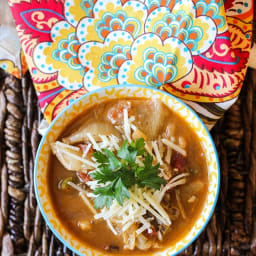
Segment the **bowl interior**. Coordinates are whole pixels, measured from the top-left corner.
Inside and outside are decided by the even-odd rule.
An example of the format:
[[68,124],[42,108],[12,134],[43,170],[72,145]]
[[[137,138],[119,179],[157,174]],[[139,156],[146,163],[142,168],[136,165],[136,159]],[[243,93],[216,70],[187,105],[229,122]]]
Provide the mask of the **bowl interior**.
[[210,218],[215,206],[217,200],[220,180],[219,167],[216,150],[210,135],[203,123],[192,110],[179,100],[168,94],[153,88],[129,85],[124,87],[116,86],[104,88],[90,93],[75,101],[58,115],[52,123],[40,143],[36,159],[34,177],[36,196],[40,209],[45,220],[48,225],[59,240],[72,250],[79,255],[93,255],[98,256],[103,254],[95,250],[84,244],[66,230],[56,215],[52,206],[47,181],[48,163],[50,155],[50,143],[56,141],[66,126],[78,115],[82,113],[95,104],[109,99],[130,97],[135,98],[150,98],[155,97],[160,100],[172,110],[182,117],[192,128],[196,133],[200,141],[207,159],[208,177],[209,183],[208,190],[202,212],[192,228],[183,239],[178,242],[173,246],[168,248],[161,252],[153,253],[146,252],[145,255],[156,255],[167,256],[176,254],[193,242],[204,228]]

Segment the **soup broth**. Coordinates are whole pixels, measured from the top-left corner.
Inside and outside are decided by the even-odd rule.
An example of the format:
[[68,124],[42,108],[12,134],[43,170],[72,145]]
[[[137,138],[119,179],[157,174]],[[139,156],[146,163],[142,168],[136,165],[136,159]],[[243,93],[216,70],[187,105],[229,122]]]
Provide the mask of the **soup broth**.
[[[158,100],[136,99],[130,98],[121,100],[114,99],[95,105],[79,116],[67,127],[56,143],[52,145],[53,151],[50,161],[48,172],[48,178],[52,204],[59,218],[67,230],[87,245],[101,251],[105,254],[145,254],[145,250],[160,251],[182,239],[191,229],[202,210],[208,189],[208,180],[206,160],[201,144],[196,134],[184,120]],[[123,207],[127,206],[132,195],[136,195],[151,207],[152,211],[138,208],[137,212],[145,210],[144,214],[139,217],[136,223],[125,222],[124,216],[115,215],[107,220],[105,214],[109,214],[106,205],[96,210],[94,206],[95,195],[93,195],[94,178],[90,176],[90,172],[96,171],[94,167],[87,164],[95,163],[95,152],[105,152],[102,148],[107,148],[123,163],[118,156],[118,149],[126,140],[128,144],[140,139],[144,144],[144,154],[149,153],[153,158],[152,166],[159,164],[158,175],[161,179],[159,189],[147,186],[134,185],[129,188],[129,198],[124,196],[122,200]],[[162,208],[158,209],[153,203],[142,198],[142,194],[147,194],[158,200]],[[109,209],[123,209],[114,197]],[[136,160],[137,166],[143,166],[144,156],[138,156]],[[80,158],[88,159],[89,163],[80,161]],[[154,212],[161,217],[155,217]],[[125,225],[131,225],[127,230]],[[133,213],[136,219],[137,213]],[[128,217],[129,213],[124,211]]]

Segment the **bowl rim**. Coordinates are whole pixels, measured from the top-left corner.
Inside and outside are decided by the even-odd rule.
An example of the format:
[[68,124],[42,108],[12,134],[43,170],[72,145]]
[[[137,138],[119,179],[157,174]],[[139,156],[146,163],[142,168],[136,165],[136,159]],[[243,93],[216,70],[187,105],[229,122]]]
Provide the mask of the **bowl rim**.
[[37,167],[40,153],[42,147],[49,132],[54,125],[61,116],[70,108],[82,99],[87,97],[95,93],[98,93],[109,89],[127,88],[125,87],[148,89],[162,93],[171,98],[175,101],[175,100],[179,102],[184,107],[194,114],[196,118],[202,126],[210,140],[211,145],[213,149],[216,161],[217,180],[217,184],[215,197],[212,206],[212,208],[206,220],[199,231],[196,234],[185,246],[173,254],[168,256],[173,256],[177,255],[183,251],[191,245],[199,236],[206,227],[212,216],[216,206],[218,200],[220,188],[220,175],[221,177],[220,169],[220,165],[218,155],[215,144],[209,131],[206,126],[198,115],[193,109],[180,99],[173,95],[167,92],[161,90],[157,88],[147,86],[132,84],[126,84],[124,85],[115,85],[104,87],[97,89],[93,90],[74,100],[59,113],[50,124],[40,141],[37,151],[34,163],[33,173],[34,189],[37,202],[41,213],[46,223],[52,232],[58,239],[61,243],[80,256],[85,256],[85,255],[73,248],[68,242],[63,239],[53,227],[47,217],[43,207],[40,201],[39,194],[37,188]]

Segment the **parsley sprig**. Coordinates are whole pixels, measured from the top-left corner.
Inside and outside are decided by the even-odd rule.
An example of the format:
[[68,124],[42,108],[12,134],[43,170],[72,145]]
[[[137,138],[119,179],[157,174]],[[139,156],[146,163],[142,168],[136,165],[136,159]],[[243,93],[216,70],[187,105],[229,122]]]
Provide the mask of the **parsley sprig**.
[[[122,205],[125,198],[130,198],[129,188],[136,184],[140,187],[144,187],[147,186],[154,189],[159,190],[161,185],[166,183],[166,181],[158,175],[158,171],[160,164],[153,165],[153,158],[145,149],[145,142],[143,138],[141,138],[129,144],[127,140],[124,141],[120,149],[115,154],[107,149],[102,149],[103,152],[97,151],[93,154],[98,164],[98,170],[90,173],[90,176],[100,184],[106,185],[95,189],[93,193],[98,196],[94,200],[94,207],[97,209],[101,208],[105,206],[109,208],[115,198],[119,204]],[[138,165],[135,161],[138,156],[142,157],[144,166]]]

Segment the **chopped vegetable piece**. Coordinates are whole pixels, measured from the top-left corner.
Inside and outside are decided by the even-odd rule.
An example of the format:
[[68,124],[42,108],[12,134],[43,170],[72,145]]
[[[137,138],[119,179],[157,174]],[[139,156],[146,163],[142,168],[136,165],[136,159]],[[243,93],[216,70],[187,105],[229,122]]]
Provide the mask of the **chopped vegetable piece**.
[[193,195],[194,196],[192,196],[188,199],[188,203],[194,203],[196,201],[197,197]]
[[62,139],[63,142],[68,144],[81,143],[86,142],[84,141],[89,141],[88,134],[90,134],[94,137],[96,141],[101,141],[100,134],[103,135],[114,135],[118,138],[120,136],[119,132],[114,128],[112,124],[104,122],[88,122],[90,123],[86,123],[75,132],[73,133],[69,136]]
[[[78,171],[82,169],[83,165],[86,169],[92,169],[96,168],[96,164],[93,162],[87,159],[83,158],[83,155],[79,147],[70,147],[70,146],[63,143],[57,141],[57,142],[51,144],[51,147],[54,154],[55,154],[58,159],[66,169],[74,171]],[[77,152],[76,148],[77,149],[79,150]]]
[[169,147],[181,154],[186,157],[187,155],[186,151],[178,145],[174,143],[170,140],[162,139],[162,142]]
[[185,157],[181,154],[177,152],[175,152],[172,157],[171,164],[171,165],[173,168],[177,168],[179,171],[183,171],[184,169],[187,165],[187,158]]
[[142,234],[140,234],[140,235],[136,237],[136,247],[140,249],[141,250],[146,250],[152,247],[153,243],[153,241],[148,239],[147,237]]
[[199,180],[194,180],[194,181],[188,184],[186,185],[188,186],[184,186],[183,191],[185,193],[190,195],[197,194],[202,190],[203,190],[203,189],[205,185],[202,181],[198,179]]
[[78,224],[78,227],[84,231],[88,231],[88,230],[92,229],[92,225],[90,221],[88,220],[84,220],[82,221],[78,221],[77,226]]
[[151,226],[151,232],[150,232],[147,230],[143,233],[144,235],[150,238],[156,237],[158,234],[158,232],[154,229],[155,228]]
[[86,157],[91,157],[93,152],[94,152],[93,147],[92,149],[92,144],[88,143],[90,144],[79,144],[78,146],[82,152],[84,154],[81,156]]
[[80,181],[86,183],[87,183],[87,182],[92,180],[91,176],[87,173],[83,172],[77,172],[77,175]]
[[60,181],[58,185],[58,188],[62,190],[65,190],[66,191],[71,189],[70,184],[69,186],[68,182],[72,182],[73,181],[73,177],[69,177],[65,179]]
[[121,124],[123,120],[124,109],[125,109],[129,112],[131,108],[131,102],[127,101],[121,101],[112,107],[108,112],[107,116],[110,121],[114,124]]

